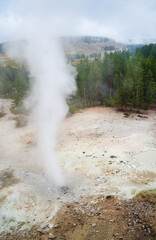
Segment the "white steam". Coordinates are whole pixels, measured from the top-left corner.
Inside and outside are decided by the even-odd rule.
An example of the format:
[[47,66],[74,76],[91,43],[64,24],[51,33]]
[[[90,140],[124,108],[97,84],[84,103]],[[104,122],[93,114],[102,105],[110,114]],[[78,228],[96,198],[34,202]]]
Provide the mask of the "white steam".
[[32,74],[36,81],[33,92],[33,97],[36,103],[35,107],[33,111],[33,117],[34,121],[37,126],[38,130],[38,149],[40,153],[40,158],[46,173],[50,178],[52,177],[55,182],[60,185],[64,185],[64,181],[59,164],[59,160],[55,152],[57,133],[60,124],[63,119],[68,111],[68,107],[66,103],[66,100],[69,95],[72,94],[75,88],[74,80],[69,67],[66,63],[66,61],[56,40],[45,37],[39,42],[40,47],[36,42],[31,41],[29,45],[29,55],[26,56],[29,67]]
[[58,39],[47,32],[42,35],[37,31],[35,31],[35,35],[33,34],[29,34],[25,42],[17,43],[11,46],[9,50],[9,55],[12,57],[17,57],[21,58],[25,60],[29,68],[31,75],[35,80],[33,88],[32,93],[28,100],[29,103],[33,109],[31,119],[37,131],[37,147],[36,151],[39,158],[38,160],[43,170],[48,177],[54,181],[57,185],[61,186],[65,184],[65,182],[60,166],[58,157],[55,151],[56,144],[57,134],[58,129],[61,122],[68,112],[68,107],[66,101],[66,99],[75,91],[74,70],[72,67],[67,64],[65,57],[59,43]]

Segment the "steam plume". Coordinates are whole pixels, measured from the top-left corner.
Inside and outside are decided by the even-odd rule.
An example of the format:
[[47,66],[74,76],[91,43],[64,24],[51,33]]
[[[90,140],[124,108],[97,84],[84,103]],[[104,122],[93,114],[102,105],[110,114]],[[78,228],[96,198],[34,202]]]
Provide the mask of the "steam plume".
[[66,115],[68,111],[68,107],[66,103],[66,99],[72,94],[75,89],[74,74],[73,68],[67,64],[66,60],[58,40],[55,36],[51,31],[45,31],[37,28],[34,33],[31,27],[31,31],[27,31],[27,35],[25,36],[26,42],[24,43],[18,43],[12,46],[9,50],[9,55],[13,57],[17,56],[26,60],[28,66],[32,77],[36,80],[33,88],[32,93],[29,99],[33,108],[31,120],[32,120],[38,132],[37,143],[38,146],[36,150],[39,152],[40,159],[38,160],[42,162],[42,167],[47,176],[55,181],[55,183],[61,186],[65,184],[65,181],[60,168],[59,161],[58,157],[55,151],[56,144],[57,134],[58,129],[61,122]]

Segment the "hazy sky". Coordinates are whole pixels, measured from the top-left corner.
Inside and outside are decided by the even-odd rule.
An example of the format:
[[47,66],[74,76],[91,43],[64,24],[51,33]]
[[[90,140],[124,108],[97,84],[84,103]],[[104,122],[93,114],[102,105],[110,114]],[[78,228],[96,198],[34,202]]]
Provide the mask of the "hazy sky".
[[34,36],[36,29],[41,32],[41,36],[47,32],[45,31],[52,31],[53,34],[60,35],[91,35],[109,37],[121,41],[126,41],[129,39],[156,39],[156,0],[78,0],[0,0],[0,42],[22,38],[23,38],[27,35],[28,29],[32,28],[32,32],[34,29]]

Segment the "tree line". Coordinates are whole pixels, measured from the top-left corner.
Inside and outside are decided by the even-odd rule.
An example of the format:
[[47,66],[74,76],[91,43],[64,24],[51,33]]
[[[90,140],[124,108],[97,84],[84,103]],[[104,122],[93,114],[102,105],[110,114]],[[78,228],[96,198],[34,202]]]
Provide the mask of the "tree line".
[[[83,59],[78,63],[77,68],[77,72],[78,72],[76,81],[78,87],[77,96],[81,98],[83,102],[84,106],[91,106],[100,104],[125,106],[144,107],[146,108],[150,105],[156,103],[156,58],[154,54],[156,49],[156,44],[151,44],[148,46],[143,46],[143,48],[136,49],[136,53],[133,57],[128,51],[122,52],[116,52],[108,54],[106,52],[103,58],[95,58],[92,62],[87,58]],[[152,49],[151,51],[148,49]]]
[[0,97],[3,98],[9,98],[13,100],[12,103],[12,107],[14,108],[21,105],[22,102],[24,98],[28,93],[28,92],[30,85],[29,71],[28,70],[24,65],[8,65],[4,66],[0,66]]
[[[137,48],[135,54],[131,55],[128,51],[123,52],[105,53],[104,57],[100,57],[90,60],[86,57],[80,60],[76,67],[77,71],[76,84],[77,82],[77,92],[73,99],[81,99],[84,107],[97,105],[99,104],[140,107],[147,108],[151,105],[156,104],[156,44],[151,44],[138,49]],[[11,64],[13,65],[0,66],[0,98],[12,98],[14,107],[18,105],[22,102],[24,97],[28,94],[32,80],[29,75],[29,71],[25,65],[21,65]]]

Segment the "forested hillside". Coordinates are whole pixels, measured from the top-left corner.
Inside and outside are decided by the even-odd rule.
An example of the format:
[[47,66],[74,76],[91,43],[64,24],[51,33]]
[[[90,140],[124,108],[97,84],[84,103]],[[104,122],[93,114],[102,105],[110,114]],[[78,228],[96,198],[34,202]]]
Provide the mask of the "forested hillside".
[[[154,105],[156,102],[156,44],[150,44],[136,50],[136,53],[132,55],[127,51],[123,52],[105,53],[104,58],[99,56],[92,61],[85,57],[77,64],[77,76],[76,80],[78,88],[74,99],[80,99],[83,107],[102,104],[109,105],[128,106],[148,108],[150,105]],[[8,65],[4,66],[0,66],[0,97],[8,98],[12,98],[15,106],[20,104],[27,93],[32,80],[29,79],[29,72],[24,65],[16,66],[18,65]]]
[[[88,106],[92,105],[103,104],[111,105],[114,104],[124,106],[145,107],[145,108],[152,104],[156,103],[156,58],[154,54],[153,54],[156,48],[156,44],[152,44],[151,45],[147,46],[143,46],[141,49],[137,49],[135,56],[131,56],[129,52],[118,52],[107,54],[106,52],[103,58],[97,58],[90,62],[88,58],[81,60],[77,67],[78,74],[77,79],[78,90],[77,94],[83,101],[84,106]],[[145,51],[150,52],[148,55]],[[152,45],[152,49],[151,53],[150,50]]]

